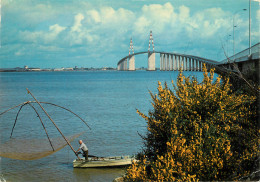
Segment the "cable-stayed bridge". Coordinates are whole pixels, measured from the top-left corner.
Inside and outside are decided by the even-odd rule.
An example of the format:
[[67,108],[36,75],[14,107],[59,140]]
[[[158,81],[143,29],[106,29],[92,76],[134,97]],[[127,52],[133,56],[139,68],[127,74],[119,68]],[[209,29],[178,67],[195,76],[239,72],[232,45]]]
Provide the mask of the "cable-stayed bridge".
[[[228,69],[232,69],[232,63],[236,63],[241,70],[255,69],[259,70],[259,58],[260,42],[250,48],[252,53],[248,56],[249,48],[242,51],[220,62],[213,60],[197,56],[170,52],[159,51],[155,51],[154,46],[153,40],[152,31],[150,31],[149,47],[147,51],[138,52],[134,53],[132,38],[130,42],[129,55],[126,56],[118,61],[117,66],[117,70],[122,71],[136,71],[135,64],[135,55],[146,54],[148,55],[148,60],[147,71],[156,71],[156,66],[155,54],[160,54],[160,71],[175,71],[181,69],[184,71],[202,71],[202,65],[205,64],[208,69],[212,67],[223,67]],[[150,51],[151,45],[153,49]]]

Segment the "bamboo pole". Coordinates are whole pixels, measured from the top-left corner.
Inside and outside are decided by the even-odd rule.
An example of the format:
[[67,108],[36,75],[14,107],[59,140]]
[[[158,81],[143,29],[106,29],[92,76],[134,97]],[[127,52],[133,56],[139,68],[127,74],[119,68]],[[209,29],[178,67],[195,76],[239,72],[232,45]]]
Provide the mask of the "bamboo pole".
[[64,139],[73,151],[78,158],[80,159],[77,154],[76,152],[70,143],[60,130],[57,126],[53,120],[42,106],[34,96],[29,90],[30,89],[26,88],[28,93],[29,94],[31,95],[41,108],[47,116],[51,121],[56,128],[60,133]]
[[1,115],[2,115],[11,110],[22,105],[26,104],[28,101],[23,103],[22,103],[11,108],[10,108],[7,110],[1,113],[0,114]]
[[50,139],[46,129],[41,118],[39,114],[35,108],[30,102],[29,100],[28,102],[24,103],[20,108],[16,116],[16,117],[11,133],[10,138],[12,137],[13,131],[15,127],[18,117],[18,116],[20,112],[23,107],[24,106],[28,104],[33,108],[39,118],[44,129],[48,139],[53,150],[54,152],[55,150]]
[[[52,105],[58,107],[59,107],[66,110],[70,112],[76,116],[85,123],[86,127],[87,125],[90,130],[91,130],[91,127],[87,124],[85,120],[84,120],[78,115],[72,111],[66,108],[52,103],[46,102],[38,102],[40,103]],[[13,109],[16,109],[14,108],[21,106],[22,108],[24,104],[25,105],[29,103],[38,103],[35,101],[29,101],[22,103],[11,108],[1,113],[0,112],[0,116]]]
[[10,139],[12,137],[13,131],[15,127],[18,117],[18,116],[20,112],[23,107],[24,106],[29,102],[25,102],[27,103],[23,103],[23,105],[22,105],[17,113],[15,121],[11,132]]
[[[87,121],[85,121],[78,115],[72,111],[66,108],[52,103],[46,102],[38,102],[40,103],[52,105],[57,107],[61,108],[70,112],[76,116],[81,120],[83,121],[86,126],[88,126],[88,127],[91,131],[91,127],[85,122]],[[28,101],[31,103],[35,103],[35,101]]]
[[28,104],[33,108],[41,122],[42,125],[44,129],[50,144],[53,150],[54,152],[55,150],[50,139],[46,129],[42,120],[39,114],[33,105],[29,102]]

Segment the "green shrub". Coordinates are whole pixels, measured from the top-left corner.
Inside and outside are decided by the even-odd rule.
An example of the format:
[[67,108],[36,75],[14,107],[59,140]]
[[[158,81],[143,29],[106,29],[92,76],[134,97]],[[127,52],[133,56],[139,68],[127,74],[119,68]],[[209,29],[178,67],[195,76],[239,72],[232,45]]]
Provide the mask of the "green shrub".
[[255,97],[242,94],[236,94],[231,92],[228,78],[222,82],[220,76],[213,83],[214,70],[210,70],[209,76],[204,65],[204,80],[200,83],[194,78],[184,77],[181,71],[178,77],[176,85],[172,91],[165,82],[164,88],[159,82],[158,90],[158,94],[151,94],[153,110],[147,116],[139,111],[137,111],[147,122],[148,134],[144,137],[145,143],[144,154],[146,155],[138,162],[133,163],[127,170],[125,181],[181,181],[216,180],[236,180],[242,176],[248,175],[251,169],[253,164],[259,153],[259,128],[256,117],[256,109],[249,106],[256,101]]

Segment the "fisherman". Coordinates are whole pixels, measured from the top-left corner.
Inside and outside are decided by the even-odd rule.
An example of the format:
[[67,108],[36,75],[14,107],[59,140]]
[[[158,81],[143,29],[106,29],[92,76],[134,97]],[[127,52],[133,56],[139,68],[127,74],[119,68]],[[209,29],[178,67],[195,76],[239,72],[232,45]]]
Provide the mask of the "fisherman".
[[80,147],[79,148],[76,152],[77,154],[81,153],[78,151],[81,149],[83,153],[82,154],[84,158],[85,156],[85,160],[88,161],[88,149],[86,145],[86,144],[83,143],[82,140],[79,140]]

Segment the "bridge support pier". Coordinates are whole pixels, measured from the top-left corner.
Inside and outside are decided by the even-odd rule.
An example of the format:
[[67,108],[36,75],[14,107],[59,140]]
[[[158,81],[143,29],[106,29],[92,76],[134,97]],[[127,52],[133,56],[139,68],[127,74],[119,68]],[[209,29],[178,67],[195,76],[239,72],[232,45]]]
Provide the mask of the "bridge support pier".
[[124,66],[123,70],[126,71],[127,71],[127,59],[125,59],[124,62]]
[[155,67],[155,54],[153,51],[152,53],[148,52],[148,67],[147,71],[155,71],[156,70]]
[[179,56],[177,56],[178,68],[178,70],[181,69],[181,59],[180,61],[181,57]]
[[194,60],[195,59],[191,58],[191,59],[192,64],[191,71],[194,71]]
[[185,57],[181,56],[181,69],[184,70],[184,58]]
[[[182,69],[184,71],[202,71],[202,66],[204,62],[206,65],[207,70],[210,70],[217,63],[214,61],[194,56],[179,54],[163,52],[156,52],[156,53],[160,53],[160,71],[174,71]],[[147,52],[139,52],[141,53],[136,53],[125,57],[120,60],[117,65],[117,69],[121,71],[127,71],[127,70],[131,71],[135,71],[135,55],[139,54],[143,54],[147,53]],[[156,69],[155,60],[155,52],[149,51],[148,52],[148,63],[147,71],[155,71]]]
[[129,58],[129,69],[127,70],[131,71],[135,71],[135,56],[133,56]]
[[164,66],[165,62],[164,61],[164,54],[161,54],[161,70],[164,71]]
[[162,71],[162,54],[160,52],[160,71]]
[[174,65],[173,60],[173,55],[170,55],[170,71],[173,71],[173,63]]
[[166,71],[167,69],[167,61],[166,54],[163,54],[163,71]]
[[127,58],[125,59],[120,63],[118,64],[117,69],[120,71],[126,71],[127,69]]
[[185,67],[184,71],[188,71],[188,63],[187,65],[188,60],[187,59],[189,58],[185,57]]
[[161,56],[161,70],[164,71],[165,69],[165,55],[164,54],[160,54]]
[[170,69],[170,58],[169,54],[166,54],[166,64],[167,62],[166,67],[166,71],[169,71]]
[[186,57],[182,56],[182,70],[185,71],[185,58]]
[[167,64],[166,59],[166,54],[162,54],[164,55],[163,58],[163,64],[164,62],[163,66],[164,64],[163,70],[166,71]]
[[191,71],[191,58],[188,58],[189,68],[188,70]]
[[177,69],[177,62],[176,55],[173,56],[173,61],[174,67],[173,68],[175,72]]

